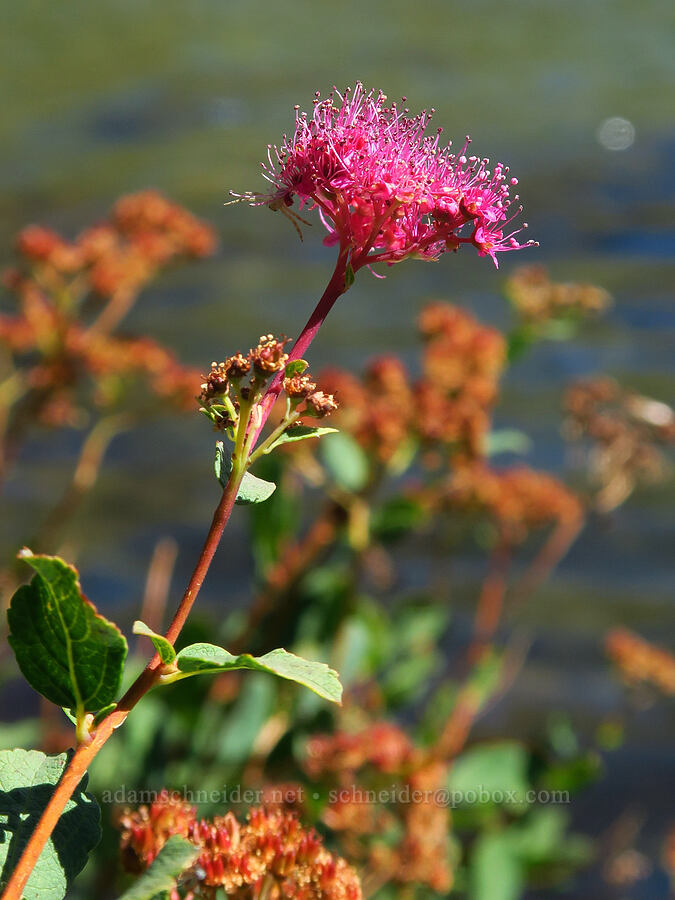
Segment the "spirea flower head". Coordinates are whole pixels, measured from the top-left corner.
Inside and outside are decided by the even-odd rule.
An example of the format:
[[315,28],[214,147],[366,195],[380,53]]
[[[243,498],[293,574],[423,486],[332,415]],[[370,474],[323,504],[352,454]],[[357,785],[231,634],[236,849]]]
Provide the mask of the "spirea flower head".
[[407,109],[388,102],[383,92],[368,91],[358,82],[354,90],[333,91],[325,100],[317,93],[311,115],[296,109],[296,129],[291,139],[285,136],[281,145],[268,147],[268,162],[263,164],[264,175],[272,185],[271,193],[236,195],[241,199],[282,211],[295,222],[300,217],[289,209],[297,196],[300,207],[317,208],[329,235],[324,241],[349,253],[352,270],[377,262],[396,263],[409,256],[434,261],[447,250],[457,250],[462,243],[473,243],[481,256],[489,255],[497,266],[497,253],[521,248],[535,242],[520,243],[516,236],[526,225],[511,227],[522,207],[513,212],[511,190],[518,182],[501,162],[490,168],[489,159],[468,155],[469,137],[458,154],[451,153],[451,144],[441,145],[441,128],[434,134],[426,134],[434,110],[411,117]]

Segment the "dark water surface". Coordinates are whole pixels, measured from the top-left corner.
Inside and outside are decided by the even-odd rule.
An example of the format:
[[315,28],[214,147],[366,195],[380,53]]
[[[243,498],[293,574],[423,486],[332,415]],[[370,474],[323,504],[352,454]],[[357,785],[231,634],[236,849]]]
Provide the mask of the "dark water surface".
[[[133,311],[127,326],[158,338],[198,367],[252,342],[262,330],[296,334],[329,276],[333,253],[321,245],[321,226],[308,230],[303,245],[287,222],[265,210],[223,206],[228,189],[259,189],[259,167],[267,144],[292,127],[292,104],[310,105],[314,91],[361,80],[396,97],[405,94],[412,110],[433,105],[449,139],[472,133],[475,153],[505,160],[518,176],[531,232],[542,248],[504,257],[502,272],[467,251],[434,265],[409,262],[380,282],[365,274],[334,310],[311,354],[315,362],[360,366],[367,356],[392,349],[416,358],[415,315],[428,298],[458,299],[492,322],[504,323],[507,310],[498,293],[503,276],[523,262],[545,262],[556,278],[593,280],[613,292],[613,310],[572,344],[543,344],[509,373],[497,422],[526,430],[534,439],[531,464],[561,471],[565,464],[559,409],[563,386],[572,377],[604,371],[663,400],[673,401],[675,132],[675,5],[669,2],[478,0],[469,6],[453,2],[290,3],[157,0],[52,3],[9,0],[1,13],[2,114],[0,118],[0,248],[22,224],[37,220],[73,233],[106,210],[118,194],[153,185],[215,223],[222,245],[217,259],[166,276]],[[529,664],[510,695],[483,728],[534,733],[551,709],[567,709],[588,734],[601,716],[622,709],[622,692],[608,673],[600,645],[607,626],[621,622],[666,644],[673,643],[672,511],[673,484],[639,491],[609,522],[591,524],[535,604],[522,615],[536,635]],[[159,535],[174,534],[181,545],[176,585],[185,579],[203,536],[215,499],[210,467],[212,435],[195,418],[150,425],[115,442],[79,536],[87,535],[81,558],[85,590],[119,618],[134,614],[151,549]],[[670,760],[675,729],[659,709],[638,713],[627,748],[610,762],[608,777],[581,809],[590,829],[602,828],[622,801],[646,809],[648,834],[656,834],[668,817],[662,779],[675,780]],[[33,447],[7,486],[0,525],[0,544],[9,549],[58,490],[79,438],[67,434]],[[236,522],[205,586],[203,602],[218,605],[225,576],[245,598],[244,531]],[[635,141],[624,151],[610,151],[597,139],[601,122],[616,115],[633,124]],[[639,774],[659,770],[663,777],[653,782]]]

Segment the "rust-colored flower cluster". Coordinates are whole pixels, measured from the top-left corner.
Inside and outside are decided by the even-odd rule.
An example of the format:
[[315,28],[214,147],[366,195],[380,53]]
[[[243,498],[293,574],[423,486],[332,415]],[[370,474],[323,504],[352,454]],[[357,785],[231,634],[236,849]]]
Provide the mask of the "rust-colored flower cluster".
[[16,248],[22,264],[21,269],[10,275],[10,283],[20,289],[25,278],[52,285],[78,277],[77,291],[88,289],[106,298],[119,290],[136,291],[156,275],[159,269],[178,258],[204,258],[215,250],[215,236],[213,230],[179,205],[173,203],[157,191],[149,190],[119,198],[108,220],[84,230],[72,243],[50,229],[36,225],[27,226],[17,237]]
[[121,818],[123,860],[131,871],[141,871],[149,865],[171,835],[179,834],[193,842],[199,849],[199,856],[180,880],[189,897],[213,900],[219,890],[240,900],[296,898],[300,900],[361,900],[362,893],[357,873],[343,859],[330,853],[314,830],[306,830],[292,812],[254,807],[242,825],[231,812],[208,820],[197,820],[195,808],[165,791],[149,806],[142,806],[136,811],[125,811]]
[[423,361],[423,378],[418,387],[417,398],[417,421],[420,434],[427,443],[439,442],[452,445],[460,456],[472,459],[484,454],[484,439],[490,426],[490,413],[498,393],[498,383],[506,361],[506,347],[504,339],[498,330],[482,325],[468,312],[444,303],[433,303],[425,309],[420,318],[420,329],[425,341]]
[[125,868],[129,871],[138,873],[143,871],[150,866],[168,839],[174,835],[187,836],[196,819],[196,809],[177,795],[164,789],[150,805],[141,805],[135,812],[127,808],[120,816],[118,826],[122,833],[121,844],[122,859]]
[[[339,731],[334,734],[314,736],[308,743],[304,768],[312,779],[330,778],[331,792],[322,816],[324,823],[352,848],[359,840],[369,868],[377,881],[392,881],[402,884],[426,885],[443,894],[451,888],[453,881],[449,839],[449,814],[445,804],[438,801],[447,783],[447,764],[437,761],[428,761],[423,753],[396,724],[388,722],[376,722],[355,733]],[[382,839],[384,835],[399,832],[401,838],[394,844]],[[386,784],[385,801],[380,790]]]
[[594,500],[596,507],[603,512],[609,511],[622,504],[640,482],[660,482],[668,468],[664,449],[675,444],[675,411],[663,402],[622,389],[616,381],[605,376],[578,382],[569,388],[565,395],[566,434],[572,441],[590,441],[589,469],[597,490]]
[[322,374],[321,383],[329,383],[340,401],[341,409],[338,425],[351,432],[372,457],[385,464],[394,461],[415,439],[428,448],[450,447],[457,453],[473,458],[482,453],[484,438],[489,427],[489,411],[497,396],[498,380],[505,362],[505,342],[497,330],[479,324],[469,313],[445,303],[433,303],[424,310],[420,319],[420,329],[425,341],[421,378],[415,380],[400,360],[393,356],[382,356],[370,363],[362,379],[334,368]]
[[675,656],[666,650],[651,643],[625,628],[614,628],[606,636],[606,652],[629,683],[650,683],[667,695],[675,695]]
[[135,387],[133,379],[139,377],[159,396],[188,409],[199,381],[198,373],[180,366],[173,354],[148,338],[118,338],[112,334],[143,286],[171,261],[207,256],[216,247],[212,228],[153,190],[120,198],[107,221],[87,229],[71,242],[43,226],[30,225],[20,233],[15,243],[20,265],[4,273],[4,283],[16,299],[17,312],[0,315],[0,343],[10,351],[22,407],[20,419],[56,426],[72,424],[79,419],[79,388],[89,381],[93,382],[94,402],[103,407],[116,401],[122,388]]
[[370,765],[382,773],[393,773],[399,771],[410,763],[415,750],[407,735],[395,724],[388,722],[376,722],[360,732],[352,733],[342,731],[332,734],[315,736],[309,740],[306,750],[305,768],[310,777],[317,778],[327,774],[351,773]]
[[551,319],[575,316],[595,315],[604,311],[611,305],[611,298],[608,292],[594,285],[582,283],[556,283],[551,280],[545,267],[537,265],[518,268],[506,283],[506,293],[519,315],[526,323],[541,324]]
[[548,474],[523,466],[500,471],[480,463],[459,467],[451,476],[442,495],[442,501],[452,507],[487,515],[492,519],[499,532],[501,540],[508,544],[514,544],[523,541],[532,531],[552,525],[574,525],[580,522],[583,516],[583,508],[579,499],[561,482]]

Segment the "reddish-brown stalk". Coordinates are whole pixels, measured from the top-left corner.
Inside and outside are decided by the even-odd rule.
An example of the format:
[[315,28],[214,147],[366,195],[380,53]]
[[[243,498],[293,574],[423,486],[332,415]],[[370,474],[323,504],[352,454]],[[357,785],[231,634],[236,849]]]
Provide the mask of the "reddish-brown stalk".
[[[321,298],[289,353],[289,362],[303,357],[337,299],[349,288],[346,282],[346,276],[348,257],[348,247],[341,247],[333,274]],[[280,371],[270,385],[260,405],[262,414],[252,437],[250,446],[254,445],[281,391],[284,373]]]

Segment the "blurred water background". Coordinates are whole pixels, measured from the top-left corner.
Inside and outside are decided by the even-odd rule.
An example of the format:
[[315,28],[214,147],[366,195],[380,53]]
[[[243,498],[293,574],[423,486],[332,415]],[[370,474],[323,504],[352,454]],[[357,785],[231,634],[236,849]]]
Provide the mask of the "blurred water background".
[[[577,376],[608,371],[627,385],[667,401],[674,399],[675,171],[675,4],[659,0],[536,0],[404,3],[397,0],[324,4],[302,0],[282,4],[261,0],[71,0],[65,3],[7,0],[0,14],[2,113],[0,117],[0,259],[9,261],[11,235],[27,222],[42,222],[71,234],[103,214],[120,193],[153,186],[214,223],[222,244],[217,258],[167,275],[135,307],[127,326],[166,342],[184,360],[202,368],[269,331],[297,334],[332,268],[333,251],[321,246],[322,227],[307,229],[303,245],[286,220],[263,209],[224,206],[228,189],[260,189],[259,163],[267,146],[292,127],[294,103],[309,107],[314,93],[361,80],[393,97],[406,96],[411,110],[435,106],[437,122],[457,144],[470,132],[475,153],[506,161],[517,176],[532,235],[541,249],[504,256],[500,272],[467,250],[436,265],[406,263],[381,282],[364,273],[331,315],[311,353],[313,362],[359,367],[370,355],[395,349],[412,362],[416,358],[415,316],[431,297],[462,302],[488,321],[503,325],[508,313],[499,289],[506,274],[523,262],[543,262],[559,280],[588,280],[606,287],[616,298],[612,311],[571,344],[544,343],[508,374],[497,423],[524,429],[534,440],[529,462],[561,473],[567,464],[560,429],[560,400],[565,383]],[[623,623],[664,644],[673,642],[672,511],[675,488],[642,489],[608,521],[592,522],[538,599],[523,615],[536,634],[528,665],[509,696],[481,726],[484,733],[536,734],[549,712],[566,709],[581,732],[590,733],[601,715],[622,710],[622,692],[602,655],[602,638],[609,625]],[[130,621],[139,602],[149,556],[158,537],[171,533],[181,542],[175,586],[185,582],[217,497],[210,467],[212,434],[196,419],[168,420],[122,437],[112,447],[103,477],[79,525],[85,591],[120,621]],[[597,834],[626,805],[645,812],[644,848],[654,853],[672,809],[674,723],[659,708],[637,712],[627,745],[609,761],[607,779],[580,798],[574,815],[581,830]],[[7,553],[63,485],[79,435],[64,434],[31,447],[5,487],[0,542]],[[248,568],[243,518],[238,517],[206,583],[202,601],[216,609],[225,602],[223,580],[234,578],[236,602],[245,602]],[[660,897],[663,885],[646,880],[630,897]],[[470,581],[476,572],[459,562],[454,577]],[[628,121],[617,132],[601,124],[613,116]],[[602,894],[586,883],[578,897]]]

